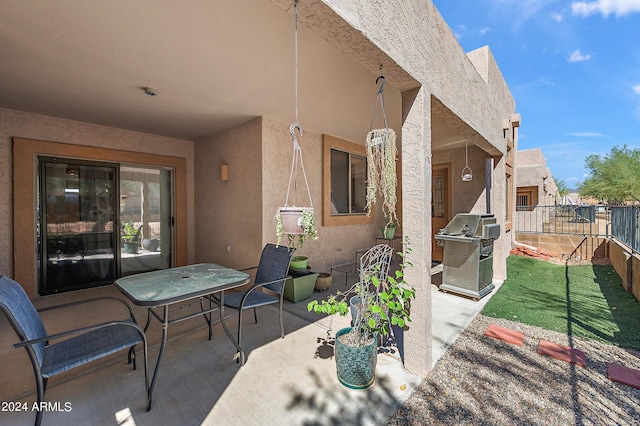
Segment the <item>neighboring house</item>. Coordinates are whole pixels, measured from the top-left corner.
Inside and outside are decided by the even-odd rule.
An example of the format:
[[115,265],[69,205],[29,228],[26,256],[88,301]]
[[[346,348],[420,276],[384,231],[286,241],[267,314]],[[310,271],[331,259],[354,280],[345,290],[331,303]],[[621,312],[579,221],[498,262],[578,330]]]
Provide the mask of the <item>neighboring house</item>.
[[557,187],[550,170],[546,165],[546,160],[540,148],[516,151],[516,210],[515,223],[517,231],[524,230],[542,232],[545,223],[549,221],[551,212],[548,206],[553,206],[560,202],[557,198]]
[[[79,264],[63,260],[64,250],[99,251],[114,230],[114,208],[142,225],[140,236],[160,235],[160,264],[166,266],[211,261],[238,268],[256,265],[263,244],[275,241],[274,213],[284,202],[293,150],[288,125],[295,121],[293,1],[261,0],[171,3],[142,0],[115,7],[112,3],[76,2],[73,7],[52,2],[11,2],[1,13],[0,85],[0,272],[18,280],[32,297],[54,291],[42,278],[77,275]],[[361,156],[375,105],[380,71],[386,76],[385,107],[389,124],[398,134],[399,195],[397,204],[402,234],[411,238],[413,266],[405,277],[417,290],[410,329],[405,334],[405,366],[423,376],[431,369],[431,328],[430,265],[439,255],[432,236],[458,212],[494,213],[503,231],[494,248],[494,280],[506,279],[506,260],[512,241],[514,159],[520,118],[513,98],[488,47],[466,53],[430,0],[390,0],[382,4],[368,0],[314,2],[299,0],[299,118],[304,131],[300,139],[321,239],[308,243],[297,253],[309,256],[311,265],[318,270],[353,259],[353,251],[372,246],[382,223],[378,205],[372,219],[357,213],[332,214],[329,185],[342,185],[331,166],[333,154]],[[131,257],[118,254],[112,261],[81,270],[104,278],[141,265],[126,264]],[[70,212],[65,206],[85,190],[92,194],[93,203]],[[114,181],[121,189],[120,206],[105,204]],[[466,151],[473,178],[469,183],[461,180]],[[61,236],[92,233],[92,242],[75,239],[66,242]],[[92,189],[83,188],[77,176],[92,180]],[[143,86],[155,86],[158,96],[144,94]],[[373,127],[383,127],[379,109]],[[42,237],[47,233],[56,237],[52,243]]]
[[549,169],[546,164],[546,160],[540,148],[536,148],[525,150],[517,150],[516,155],[516,205],[518,210],[530,208],[537,206],[552,206],[560,202],[556,184]]

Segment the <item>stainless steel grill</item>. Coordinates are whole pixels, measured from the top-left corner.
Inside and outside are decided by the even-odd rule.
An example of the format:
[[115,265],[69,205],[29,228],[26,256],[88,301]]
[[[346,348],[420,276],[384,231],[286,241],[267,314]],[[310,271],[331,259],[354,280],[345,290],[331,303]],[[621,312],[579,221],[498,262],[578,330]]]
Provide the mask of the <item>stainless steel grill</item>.
[[494,240],[500,236],[500,227],[493,214],[481,214],[459,213],[435,236],[437,244],[443,247],[443,282],[439,289],[468,296],[478,300],[496,288],[492,283],[493,275],[493,256]]

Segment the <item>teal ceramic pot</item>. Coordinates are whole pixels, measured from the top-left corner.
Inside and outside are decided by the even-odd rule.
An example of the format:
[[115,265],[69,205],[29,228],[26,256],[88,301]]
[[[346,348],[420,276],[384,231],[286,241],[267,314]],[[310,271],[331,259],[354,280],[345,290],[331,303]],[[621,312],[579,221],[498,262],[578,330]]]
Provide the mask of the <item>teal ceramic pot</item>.
[[345,386],[352,389],[366,389],[372,386],[375,381],[375,370],[377,362],[377,342],[374,338],[369,345],[362,347],[351,346],[341,343],[339,337],[351,331],[351,326],[340,330],[336,333],[335,352],[335,358],[337,369],[337,375],[340,382]]

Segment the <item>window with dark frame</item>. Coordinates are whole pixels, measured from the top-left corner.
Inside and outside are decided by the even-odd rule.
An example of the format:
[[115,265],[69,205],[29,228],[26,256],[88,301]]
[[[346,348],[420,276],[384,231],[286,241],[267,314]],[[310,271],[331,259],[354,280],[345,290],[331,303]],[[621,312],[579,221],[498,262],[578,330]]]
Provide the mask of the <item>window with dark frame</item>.
[[367,163],[365,146],[325,134],[323,135],[322,222],[322,226],[339,226],[369,224],[374,223],[375,217],[374,210],[367,216],[366,207]]
[[330,179],[331,183],[331,215],[337,215],[366,214],[366,177],[367,165],[366,158],[360,155],[335,149],[331,149],[331,175]]

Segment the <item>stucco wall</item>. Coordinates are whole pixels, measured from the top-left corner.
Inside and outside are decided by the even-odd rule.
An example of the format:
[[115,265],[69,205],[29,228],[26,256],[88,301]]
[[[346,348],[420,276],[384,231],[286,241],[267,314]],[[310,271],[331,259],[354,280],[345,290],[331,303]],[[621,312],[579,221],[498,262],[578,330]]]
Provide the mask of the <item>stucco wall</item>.
[[468,147],[468,164],[472,171],[473,179],[469,182],[462,182],[461,175],[462,170],[465,166],[465,155],[464,148],[439,151],[434,155],[434,164],[451,164],[451,181],[453,198],[452,201],[452,214],[473,212],[474,213],[486,213],[485,180],[485,159],[490,158],[488,154],[477,147],[472,145]]
[[534,247],[544,254],[561,259],[569,259],[579,261],[591,261],[595,259],[601,259],[610,256],[608,248],[609,244],[605,238],[595,237],[587,237],[579,235],[565,234],[533,233],[516,233],[516,241],[523,244]]
[[[380,233],[378,221],[370,225],[333,226],[327,227],[322,226],[321,208],[322,202],[322,135],[314,132],[305,130],[302,136],[298,138],[301,145],[304,165],[309,183],[315,214],[316,227],[318,231],[318,240],[314,241],[307,240],[304,246],[296,251],[296,255],[309,256],[309,265],[315,270],[328,272],[329,266],[353,261],[354,250],[372,247],[375,238]],[[263,209],[262,237],[264,242],[275,242],[275,224],[274,217],[279,207],[284,205],[291,168],[293,149],[292,140],[289,130],[289,124],[281,123],[268,118],[263,118],[263,178],[262,182],[263,198]],[[298,190],[296,194],[297,206],[308,206],[308,198],[301,171],[298,171]],[[290,194],[289,204],[291,205],[291,198],[293,194]]]
[[609,244],[610,250],[610,256],[612,264],[617,273],[620,277],[622,281],[622,285],[625,290],[633,294],[636,299],[640,301],[640,255],[631,252],[629,248],[614,239],[612,239]]
[[528,187],[537,187],[537,202],[535,205],[545,206],[554,205],[557,191],[557,187],[550,170],[546,165],[546,160],[540,148],[525,150],[518,150],[516,153],[516,184],[517,188]]
[[[213,262],[237,268],[245,268],[257,265],[262,247],[262,120],[258,118],[217,135],[204,138],[195,142],[195,230],[196,262]],[[220,164],[229,164],[229,181],[220,181]]]
[[610,245],[610,257],[612,265],[622,280],[622,285],[627,291],[631,291],[631,271],[632,273],[631,263],[632,253],[627,247],[614,241]]
[[519,150],[515,153],[518,155],[518,167],[528,166],[533,165],[541,165],[546,166],[546,161],[544,157],[540,148],[533,148],[535,149]]
[[[185,158],[187,163],[187,205],[192,206],[194,201],[193,182],[193,142],[147,134],[34,114],[0,108],[0,274],[13,275],[13,218],[12,183],[12,138],[16,137],[130,151],[173,156]],[[194,259],[193,226],[193,209],[188,209],[188,246],[187,261],[192,263]]]
[[[196,193],[196,261],[201,262],[211,261],[235,267],[255,266],[259,259],[260,252],[265,243],[276,243],[274,215],[279,207],[284,205],[291,167],[293,147],[288,125],[263,116],[222,133],[198,140],[195,145]],[[308,256],[310,265],[314,270],[328,271],[330,266],[353,261],[354,250],[371,247],[379,233],[379,220],[370,225],[322,226],[321,208],[322,204],[322,135],[306,130],[298,139],[301,145],[305,170],[310,187],[319,239],[315,241],[308,240],[302,248],[296,250],[296,254]],[[308,198],[301,169],[298,173],[296,200],[298,206],[308,206]],[[219,180],[219,164],[229,164],[230,178],[227,183]],[[293,192],[288,203],[292,205]]]

